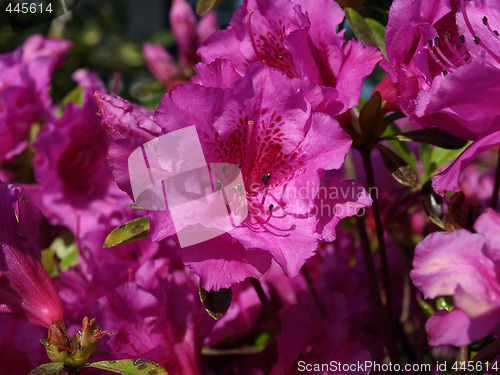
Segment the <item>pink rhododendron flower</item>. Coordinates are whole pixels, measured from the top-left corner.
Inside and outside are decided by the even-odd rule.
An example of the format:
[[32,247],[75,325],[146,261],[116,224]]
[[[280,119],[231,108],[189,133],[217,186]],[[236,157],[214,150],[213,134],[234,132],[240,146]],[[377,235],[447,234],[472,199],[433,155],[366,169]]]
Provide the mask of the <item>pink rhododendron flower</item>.
[[101,324],[117,333],[108,340],[104,346],[120,359],[134,357],[152,360],[160,364],[172,375],[200,374],[200,366],[201,344],[215,322],[203,311],[197,293],[198,285],[185,270],[170,271],[166,261],[161,259],[147,261],[137,272],[134,282],[125,283],[118,287],[111,298],[103,297],[97,303],[95,312]]
[[200,60],[196,53],[201,42],[218,30],[219,26],[215,12],[211,11],[197,22],[196,17],[190,4],[185,0],[174,0],[172,6],[169,16],[171,27],[177,43],[177,52],[179,59],[179,64],[177,64],[173,56],[168,52],[159,44],[145,43],[143,47],[143,54],[147,64],[154,76],[170,90],[176,84],[185,81],[192,73],[192,67]]
[[[108,155],[116,175],[119,168],[122,176],[117,177],[119,185],[129,191],[130,182],[124,164],[130,152],[152,137],[153,133],[167,133],[195,123],[207,163],[221,162],[241,165],[250,213],[245,222],[228,233],[198,245],[190,246],[179,251],[180,258],[201,278],[204,288],[208,290],[229,286],[250,276],[258,277],[267,269],[273,257],[290,277],[296,275],[307,258],[312,256],[320,240],[333,240],[335,223],[341,218],[355,214],[360,207],[368,205],[372,202],[364,190],[359,194],[354,183],[344,189],[351,193],[344,201],[339,195],[323,197],[321,202],[317,201],[320,185],[319,169],[339,169],[350,146],[350,140],[332,117],[313,111],[313,104],[309,99],[312,89],[302,90],[300,80],[291,80],[279,71],[258,63],[249,67],[244,77],[240,79],[219,60],[209,69],[223,82],[234,80],[231,88],[205,87],[193,84],[180,85],[164,96],[152,120],[135,112],[122,101],[97,96],[104,122],[108,128],[127,129],[127,121],[132,122],[128,131],[134,136],[117,140]],[[153,224],[156,216],[151,216],[151,236],[155,241],[173,234],[173,227],[166,212],[162,212],[163,221]],[[335,182],[325,189],[341,191],[339,183]],[[320,89],[314,98],[322,94]]]
[[499,53],[500,39],[493,31],[500,26],[498,11],[482,2],[474,0],[451,0],[411,2],[402,0],[396,0],[391,7],[386,35],[386,44],[390,67],[386,67],[396,85],[399,96],[401,108],[419,126],[436,126],[460,137],[468,139],[477,139],[497,129],[496,118],[499,113],[495,104],[498,91],[496,82],[500,76],[500,58]]
[[0,181],[0,203],[1,213],[0,218],[1,222],[0,229],[0,312],[9,314],[13,316],[27,321],[33,324],[48,328],[51,324],[63,319],[63,306],[51,281],[41,262],[41,246],[39,240],[39,227],[42,217],[41,213],[29,203],[21,200],[22,196],[19,190]]
[[498,261],[500,257],[500,243],[498,233],[500,225],[500,214],[489,208],[483,215],[479,217],[474,226],[477,233],[471,233],[464,229],[451,233],[433,233],[418,244],[415,250],[414,268],[410,275],[414,283],[424,294],[425,298],[434,298],[440,296],[454,296],[455,309],[450,312],[440,311],[430,318],[426,326],[430,345],[445,345],[449,344],[457,346],[467,345],[497,331],[500,320],[500,290]]
[[500,37],[495,32],[500,26],[500,15],[498,9],[489,3],[473,0],[445,0],[437,2],[423,1],[416,4],[401,0],[397,0],[392,4],[386,35],[387,52],[391,68],[385,67],[395,83],[399,98],[401,109],[416,124],[423,127],[436,126],[462,138],[477,140],[478,144],[473,144],[445,171],[433,180],[433,188],[441,194],[456,188],[460,174],[467,164],[488,147],[498,143],[496,134],[500,129],[500,113],[496,104],[500,95],[498,84],[500,77]]
[[77,238],[82,238],[100,215],[109,216],[131,201],[119,190],[105,162],[109,138],[106,132],[101,126],[100,119],[97,115],[97,107],[92,97],[94,90],[105,88],[95,74],[81,69],[72,76],[82,86],[83,96],[83,107],[73,102],[68,103],[62,116],[45,124],[38,134],[33,146],[36,153],[33,163],[37,185],[26,186],[26,194],[42,211],[52,224],[64,225],[72,231]]
[[[209,63],[218,58],[226,59],[232,61],[238,73],[243,74],[252,62],[259,61],[284,72],[291,78],[302,78],[323,86],[334,87],[338,90],[338,102],[342,104],[340,113],[357,106],[364,78],[370,74],[382,57],[380,51],[372,46],[365,46],[360,42],[352,40],[345,42],[344,31],[337,33],[334,28],[344,20],[344,12],[336,2],[328,0],[245,0],[242,6],[237,9],[227,29],[214,34],[200,47],[199,53],[205,63]],[[329,113],[335,115],[339,113]]]
[[22,140],[27,134],[30,127],[34,122],[48,119],[50,115],[51,100],[49,94],[51,76],[56,67],[61,64],[64,57],[71,46],[70,41],[45,38],[40,35],[33,35],[26,40],[24,45],[12,52],[0,55],[0,160],[7,159],[20,152],[27,144]]

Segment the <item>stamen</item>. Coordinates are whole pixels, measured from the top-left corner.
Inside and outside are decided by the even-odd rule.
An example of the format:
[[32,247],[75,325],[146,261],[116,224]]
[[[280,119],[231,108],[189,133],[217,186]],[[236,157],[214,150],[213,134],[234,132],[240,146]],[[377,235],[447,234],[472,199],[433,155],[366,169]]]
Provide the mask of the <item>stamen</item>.
[[266,220],[265,221],[260,224],[262,225],[268,223],[273,216],[273,212],[274,206],[271,204],[269,207],[269,214]]
[[253,167],[253,156],[251,150],[251,143],[253,139],[254,121],[250,120],[247,120],[247,126],[248,124],[247,133],[244,155],[244,161],[245,167],[243,171],[243,179],[248,180],[251,178],[250,173]]
[[434,51],[434,49],[428,49],[429,52],[435,63],[436,63],[443,69],[448,69],[449,67],[443,64],[435,54]]
[[262,177],[262,181],[264,185],[267,185],[269,181],[271,178],[271,173],[266,173],[268,174],[263,174]]
[[[500,63],[500,56],[499,56],[495,53],[487,46],[486,45],[479,36],[474,30],[470,21],[469,17],[468,17],[465,5],[465,0],[460,0],[460,2],[465,23],[467,27],[471,34],[472,35],[474,35],[474,42],[482,47],[482,49],[492,57],[496,62]],[[479,56],[477,57],[479,58],[490,65],[493,65]],[[484,23],[484,19],[483,17],[483,21]]]
[[453,42],[452,44],[450,41],[450,35],[447,31],[444,34],[445,39],[445,43],[449,50],[452,51],[453,55],[457,58],[457,61],[459,64],[467,62],[466,57],[468,56],[466,52],[464,55],[460,55],[458,51],[458,47],[457,43]]
[[255,40],[251,25],[251,18],[254,12],[253,10],[249,10],[249,14],[247,20],[247,25],[248,31],[252,46],[253,46],[256,56],[259,61],[262,61],[262,58],[258,50]]
[[456,69],[458,67],[452,62],[451,62],[441,50],[438,45],[437,43],[435,48],[434,48],[438,54],[446,64],[447,64],[451,67]]

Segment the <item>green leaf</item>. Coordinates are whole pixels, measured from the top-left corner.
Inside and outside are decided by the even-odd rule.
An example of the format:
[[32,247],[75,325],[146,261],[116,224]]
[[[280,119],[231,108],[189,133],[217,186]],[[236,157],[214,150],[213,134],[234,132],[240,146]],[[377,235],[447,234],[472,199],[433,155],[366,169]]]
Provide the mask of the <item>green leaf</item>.
[[426,180],[430,179],[431,172],[432,146],[424,143],[420,143],[422,144],[419,144],[419,153],[423,171]]
[[390,136],[390,138],[405,142],[409,142],[411,141],[415,142],[426,143],[447,149],[452,149],[454,150],[463,148],[467,143],[467,141],[460,138],[452,135],[444,130],[436,128],[428,128],[426,129],[421,129],[405,133],[397,134]]
[[415,172],[408,163],[400,157],[392,150],[380,144],[376,144],[375,146],[380,153],[382,157],[384,163],[386,167],[391,173],[395,180],[403,185],[411,187],[415,185],[417,177]]
[[73,102],[73,103],[77,103],[79,107],[83,106],[84,95],[83,94],[83,90],[81,86],[77,86],[72,90],[63,98],[62,103],[63,106],[66,107],[68,103]]
[[148,360],[140,359],[126,359],[124,360],[106,361],[102,361],[91,363],[86,365],[85,368],[95,368],[117,373],[125,375],[168,375],[167,371],[162,367],[156,363]]
[[423,300],[419,298],[417,301],[418,304],[424,313],[427,317],[432,317],[430,316],[434,315],[435,311],[432,306]]
[[52,250],[55,250],[57,256],[60,260],[59,268],[63,271],[65,271],[74,266],[78,263],[79,251],[75,243],[71,241],[66,238],[61,237],[57,237],[52,243],[49,248]]
[[124,224],[113,230],[106,238],[103,247],[109,248],[115,246],[126,243],[132,242],[147,237],[150,226],[149,219],[148,217],[141,218],[135,219]]
[[56,375],[60,374],[63,370],[64,362],[53,362],[49,363],[43,364],[32,370],[29,374],[30,375]]
[[58,274],[58,269],[57,265],[55,261],[56,251],[52,249],[45,249],[41,251],[41,261],[46,271],[51,278],[57,276]]
[[419,145],[420,157],[425,178],[430,179],[436,170],[448,163],[456,159],[468,146],[472,142],[468,142],[466,145],[458,149],[447,149],[422,143]]
[[[414,154],[411,150],[405,143],[395,140],[386,140],[387,144],[403,159],[416,171],[418,170],[417,162],[416,158]],[[389,135],[402,133],[399,128],[396,124],[390,123],[383,135]]]
[[449,296],[445,296],[443,297],[438,297],[436,300],[436,306],[437,310],[445,310],[449,312],[453,310],[454,306],[453,297]]
[[345,7],[346,16],[353,32],[357,39],[367,44],[377,46],[386,56],[385,43],[385,26],[374,20],[369,18],[365,18],[355,10],[349,7]]
[[373,142],[374,140],[375,129],[380,119],[380,114],[382,99],[381,95],[379,91],[375,91],[370,98],[361,109],[359,119],[359,121],[362,133],[366,140],[369,140],[369,142]]
[[447,163],[452,161],[458,157],[472,142],[470,141],[465,145],[458,149],[451,150],[445,149],[438,147],[434,147],[431,154],[431,160],[433,165],[435,165],[435,169],[440,167]]
[[196,12],[199,16],[203,16],[205,15],[212,10],[223,1],[221,0],[198,0],[198,2],[196,8]]
[[271,340],[272,339],[272,335],[268,332],[263,332],[256,338],[255,342],[254,347],[259,350],[263,350],[268,344]]
[[216,320],[218,320],[224,316],[230,306],[232,298],[232,292],[231,288],[227,289],[226,288],[222,288],[217,291],[211,290],[207,291],[200,286],[199,287],[199,295],[203,306],[209,315]]

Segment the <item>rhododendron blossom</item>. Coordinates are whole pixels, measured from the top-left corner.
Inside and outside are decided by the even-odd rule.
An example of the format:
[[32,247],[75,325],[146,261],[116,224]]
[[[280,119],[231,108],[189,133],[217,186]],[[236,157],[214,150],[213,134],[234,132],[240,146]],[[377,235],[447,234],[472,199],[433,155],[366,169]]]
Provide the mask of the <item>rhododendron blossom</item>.
[[218,23],[217,18],[214,12],[210,12],[197,22],[196,17],[189,3],[185,0],[174,0],[172,6],[169,16],[172,30],[177,42],[178,48],[179,64],[177,64],[173,56],[160,45],[152,43],[145,43],[143,47],[143,54],[146,60],[147,65],[155,77],[164,84],[167,89],[171,89],[176,84],[188,80],[185,78],[192,75],[192,68],[199,60],[196,51],[202,41],[218,30]]
[[51,100],[48,94],[50,87],[51,76],[57,66],[61,64],[67,52],[71,46],[71,41],[45,38],[40,35],[34,35],[27,39],[23,46],[12,52],[0,56],[0,160],[8,159],[20,152],[26,147],[26,142],[22,140],[27,134],[33,122],[46,120],[51,117]]
[[[174,0],[162,3],[167,13],[143,20],[143,4],[128,4],[135,11],[111,12],[107,2],[92,2],[36,30],[71,38],[71,42],[16,31],[33,21],[21,5],[6,4],[7,24],[0,25],[0,31],[17,34],[0,44],[0,62],[0,371],[1,375],[126,373],[208,375],[333,373],[497,373],[500,366],[500,149],[500,72],[500,4],[499,0],[391,0],[385,1],[311,0],[198,0]],[[148,68],[163,85],[148,80]],[[218,31],[216,15],[228,27]],[[87,20],[89,9],[97,16]]]
[[[226,236],[183,249],[178,254],[201,278],[206,289],[226,287],[249,276],[260,276],[268,267],[272,256],[290,276],[296,275],[305,260],[313,255],[319,241],[334,238],[334,232],[327,223],[333,219],[353,215],[359,207],[369,204],[370,200],[366,193],[350,195],[349,201],[361,203],[350,210],[341,206],[334,207],[337,202],[327,202],[325,212],[319,212],[315,199],[320,186],[319,169],[335,169],[340,167],[349,148],[350,140],[332,117],[312,110],[312,103],[308,99],[309,92],[301,91],[299,82],[291,80],[282,73],[258,63],[249,67],[244,77],[238,79],[229,65],[211,65],[218,82],[225,82],[228,73],[235,80],[230,89],[187,84],[178,86],[162,99],[153,119],[164,133],[195,124],[207,162],[225,162],[241,166],[247,196],[249,215],[243,224],[235,228]],[[115,121],[100,104],[104,122],[109,117]],[[230,274],[214,271],[228,268],[232,269]],[[123,163],[109,155],[111,164]],[[299,194],[302,186],[309,186],[303,194]],[[233,261],[226,260],[228,256],[234,257]],[[320,224],[321,216],[326,222]],[[235,256],[236,248],[240,255]]]
[[327,0],[281,0],[277,1],[263,0],[245,0],[242,6],[236,10],[228,28],[214,34],[203,43],[198,51],[204,63],[209,63],[218,58],[230,60],[238,73],[243,74],[252,62],[258,61],[281,70],[291,78],[305,79],[320,85],[337,88],[338,100],[335,109],[325,109],[328,113],[335,115],[357,106],[364,78],[372,72],[375,66],[382,58],[380,51],[372,46],[365,46],[360,42],[351,40],[346,43],[343,35],[345,30],[336,33],[335,28],[343,21],[344,13],[337,3]]
[[430,318],[426,326],[429,336],[429,344],[434,345],[444,345],[449,344],[458,346],[467,345],[484,337],[492,332],[497,332],[500,321],[499,315],[500,303],[500,285],[498,281],[499,270],[497,262],[500,257],[500,246],[497,233],[500,223],[500,214],[490,209],[477,220],[474,226],[477,233],[471,233],[463,228],[453,233],[434,233],[429,236],[417,246],[411,276],[415,284],[424,294],[426,298],[434,298],[438,296],[454,296],[455,309],[449,313],[443,309]]
[[0,181],[0,205],[1,209],[0,242],[0,312],[9,314],[37,325],[48,328],[50,324],[62,320],[64,316],[63,307],[55,289],[41,262],[41,250],[39,228],[42,217],[40,211],[27,202],[23,201],[21,191]]

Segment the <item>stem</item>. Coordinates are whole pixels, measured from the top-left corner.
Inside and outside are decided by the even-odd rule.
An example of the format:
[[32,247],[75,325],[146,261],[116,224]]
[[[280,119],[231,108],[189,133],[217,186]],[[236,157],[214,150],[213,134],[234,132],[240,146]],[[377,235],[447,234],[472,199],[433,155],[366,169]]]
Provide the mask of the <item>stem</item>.
[[[376,187],[375,183],[373,167],[371,162],[370,153],[371,149],[366,151],[364,150],[361,152],[368,185],[368,189],[371,195],[373,201],[372,206],[376,229],[377,240],[378,240],[382,274],[382,280],[385,292],[387,316],[389,322],[388,327],[389,332],[388,333],[390,336],[395,337],[395,326],[394,313],[392,299],[392,294],[390,282],[390,275],[389,271],[386,247],[384,236],[384,231],[380,213],[377,189],[371,189]],[[397,352],[393,354],[397,356]]]
[[305,265],[301,268],[301,271],[306,281],[309,290],[318,310],[323,320],[329,320],[327,312],[320,299],[310,275]]
[[280,320],[276,311],[274,307],[269,299],[265,293],[259,280],[255,278],[251,277],[249,279],[257,294],[265,310],[271,315],[272,319],[278,328],[279,326],[280,328]]
[[494,210],[498,209],[497,208],[498,202],[498,197],[500,189],[500,148],[499,146],[498,152],[497,165],[494,185],[492,198],[491,200],[490,207]]
[[366,229],[366,223],[363,216],[356,216],[356,221],[362,247],[364,261],[369,280],[370,280],[370,287],[372,296],[375,306],[377,312],[378,318],[381,323],[387,352],[392,362],[397,362],[398,355],[397,354],[397,346],[393,329],[391,333],[391,325],[389,322],[383,306],[377,279],[375,265],[372,256],[369,240]]

